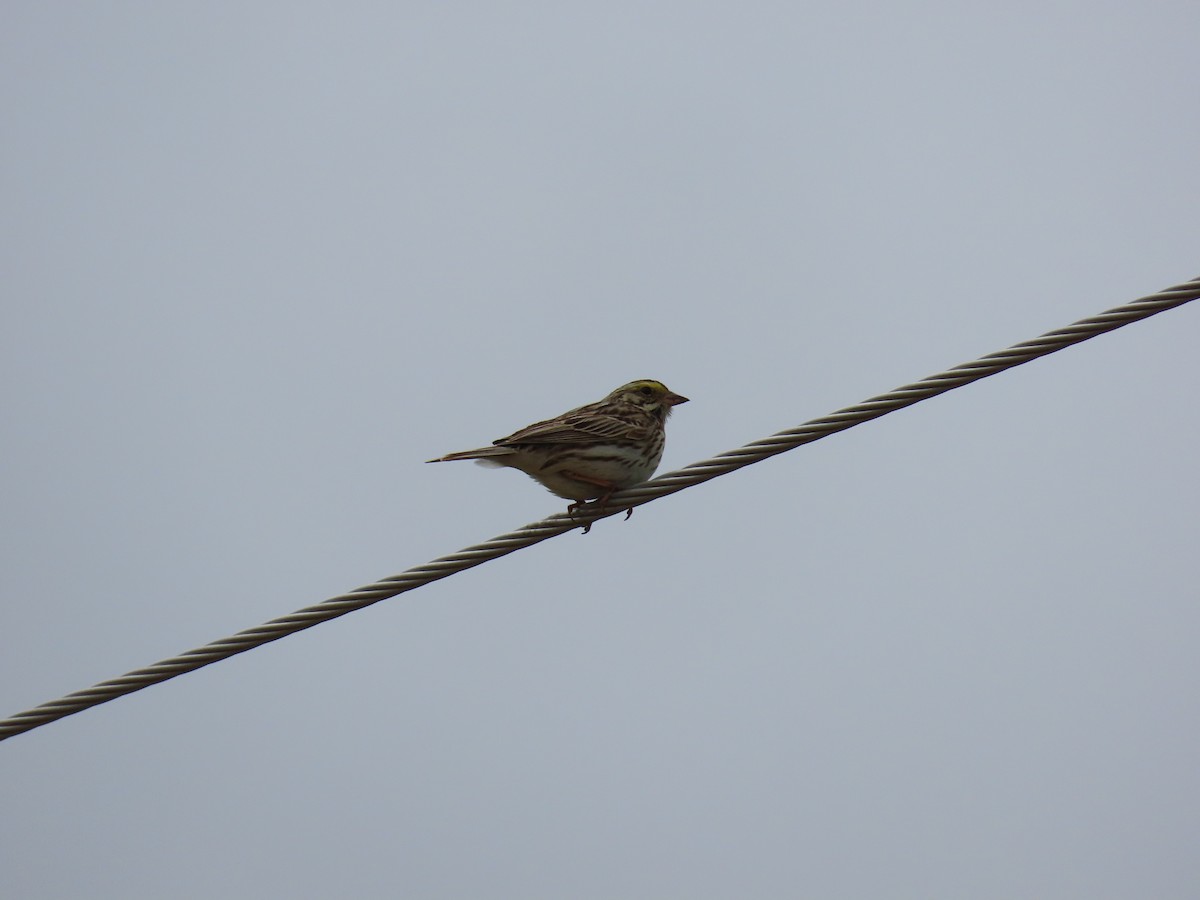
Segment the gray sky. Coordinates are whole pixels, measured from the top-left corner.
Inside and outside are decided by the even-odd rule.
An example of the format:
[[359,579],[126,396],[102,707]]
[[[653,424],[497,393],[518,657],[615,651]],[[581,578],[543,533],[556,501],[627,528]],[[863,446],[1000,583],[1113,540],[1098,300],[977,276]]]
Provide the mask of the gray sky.
[[[559,511],[565,505],[519,473],[421,461],[479,444],[648,376],[693,399],[672,419],[663,469],[675,468],[1200,274],[1196,220],[1200,9],[1195,3],[253,4],[9,4],[0,38],[0,120],[4,121],[3,536],[0,716],[16,712]],[[1196,371],[1200,304],[1191,305],[617,518],[0,744],[0,876],[10,897],[830,898],[1184,898],[1200,893],[1200,823]]]

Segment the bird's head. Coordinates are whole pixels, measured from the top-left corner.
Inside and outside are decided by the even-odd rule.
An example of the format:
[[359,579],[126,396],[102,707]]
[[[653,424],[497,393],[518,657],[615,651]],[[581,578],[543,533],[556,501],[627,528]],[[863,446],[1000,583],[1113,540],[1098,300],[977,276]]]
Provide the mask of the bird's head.
[[611,401],[632,405],[659,416],[665,420],[674,406],[688,402],[688,398],[671,392],[662,382],[647,379],[630,382],[612,392],[607,399]]

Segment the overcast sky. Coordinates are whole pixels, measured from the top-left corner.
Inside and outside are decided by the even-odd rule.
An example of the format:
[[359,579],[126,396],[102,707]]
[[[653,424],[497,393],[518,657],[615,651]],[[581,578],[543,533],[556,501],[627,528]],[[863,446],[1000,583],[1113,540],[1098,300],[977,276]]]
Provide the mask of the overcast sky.
[[[1199,275],[1200,6],[1196,3],[1066,3],[7,3],[0,38],[3,224],[0,716],[9,715],[560,511],[566,505],[518,472],[422,461],[483,443],[648,376],[693,399],[671,419],[663,470],[675,468]],[[1200,304],[1192,304],[613,519],[0,744],[0,893],[11,898],[973,898],[1182,898],[1200,895],[1200,583],[1196,403]]]

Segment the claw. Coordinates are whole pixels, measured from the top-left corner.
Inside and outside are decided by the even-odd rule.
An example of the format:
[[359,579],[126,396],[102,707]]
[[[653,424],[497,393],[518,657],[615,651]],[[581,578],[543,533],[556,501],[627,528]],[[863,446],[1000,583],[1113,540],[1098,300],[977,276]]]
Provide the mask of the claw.
[[[607,501],[616,490],[616,486],[610,481],[583,475],[570,471],[564,471],[562,474],[572,479],[604,489],[604,493],[595,501],[599,504],[599,510],[602,514],[607,511]],[[568,506],[568,514],[573,515],[575,511],[588,504],[588,501],[578,501]],[[588,534],[593,523],[588,522],[583,529],[583,534]]]
[[[568,506],[567,513],[574,520],[576,511],[587,505],[586,501],[576,501]],[[583,526],[582,533],[587,534],[590,530],[593,522],[588,522]]]
[[[616,491],[616,486],[608,481],[581,475],[565,470],[563,474],[578,481],[604,488],[605,492],[594,501],[576,501],[568,506],[567,513],[574,518],[575,512],[593,502],[598,503],[600,513],[607,513],[607,502]],[[633,513],[633,507],[628,507],[624,521],[628,521]],[[593,523],[589,522],[583,528],[582,533],[587,535]]]
[[[572,519],[576,518],[575,513],[580,510],[589,505],[589,501],[576,501],[568,506],[567,513]],[[589,521],[582,526],[582,534],[586,534],[590,532],[592,526],[595,521]]]

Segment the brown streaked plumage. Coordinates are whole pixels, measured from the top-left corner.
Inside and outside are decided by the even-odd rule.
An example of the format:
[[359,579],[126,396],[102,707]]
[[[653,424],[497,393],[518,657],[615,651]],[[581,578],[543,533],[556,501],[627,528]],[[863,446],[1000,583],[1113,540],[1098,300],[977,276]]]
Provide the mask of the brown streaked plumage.
[[485,465],[508,466],[526,473],[558,496],[575,501],[568,510],[573,511],[585,501],[600,498],[604,502],[614,492],[650,479],[659,464],[665,443],[665,423],[674,406],[688,401],[659,382],[647,379],[624,384],[602,400],[531,425],[494,442],[492,446],[453,453],[427,462],[474,460]]

